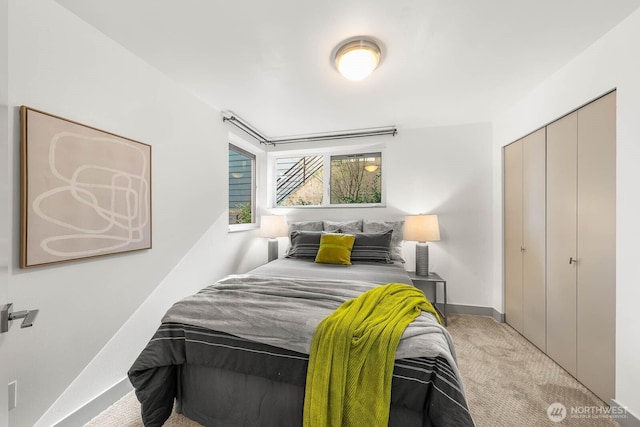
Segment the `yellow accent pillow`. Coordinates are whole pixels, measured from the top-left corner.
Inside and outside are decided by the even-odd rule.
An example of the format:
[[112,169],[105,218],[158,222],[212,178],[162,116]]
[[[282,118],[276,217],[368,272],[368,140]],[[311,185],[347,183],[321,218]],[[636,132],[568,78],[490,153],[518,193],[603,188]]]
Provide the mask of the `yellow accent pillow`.
[[355,241],[355,236],[348,234],[338,234],[328,233],[321,236],[319,249],[315,261],[317,263],[336,264],[345,265],[351,265],[351,251]]

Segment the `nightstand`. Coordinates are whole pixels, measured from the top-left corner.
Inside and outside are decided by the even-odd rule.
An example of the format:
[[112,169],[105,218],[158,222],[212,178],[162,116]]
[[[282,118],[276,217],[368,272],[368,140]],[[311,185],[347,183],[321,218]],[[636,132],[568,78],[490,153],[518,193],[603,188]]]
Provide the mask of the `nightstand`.
[[[410,278],[415,286],[424,292],[423,286],[429,285],[433,287],[434,291],[434,298],[433,305],[436,310],[444,322],[444,325],[447,326],[447,286],[446,281],[437,274],[433,272],[426,276],[418,276],[413,272],[408,272]],[[437,284],[440,283],[443,285],[444,295],[444,299],[442,303],[442,311],[438,308],[437,293]]]

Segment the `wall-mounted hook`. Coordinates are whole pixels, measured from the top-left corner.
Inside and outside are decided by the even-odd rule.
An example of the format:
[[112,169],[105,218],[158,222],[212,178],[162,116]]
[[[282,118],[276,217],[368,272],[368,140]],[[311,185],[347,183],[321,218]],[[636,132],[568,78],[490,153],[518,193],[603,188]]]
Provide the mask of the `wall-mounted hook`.
[[39,310],[38,309],[34,310],[28,310],[16,312],[13,312],[13,303],[8,304],[4,305],[0,311],[0,333],[8,332],[9,329],[13,320],[24,319],[21,324],[21,328],[32,327]]

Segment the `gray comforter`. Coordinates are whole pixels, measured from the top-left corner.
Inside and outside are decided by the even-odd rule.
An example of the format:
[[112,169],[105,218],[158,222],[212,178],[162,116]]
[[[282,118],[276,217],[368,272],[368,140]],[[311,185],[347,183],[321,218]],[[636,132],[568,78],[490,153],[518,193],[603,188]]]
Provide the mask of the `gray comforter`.
[[[257,342],[308,354],[310,349],[312,337],[317,325],[344,302],[355,297],[378,285],[363,282],[275,277],[244,274],[230,276],[175,304],[166,314],[162,322],[182,323],[198,326],[231,334]],[[424,312],[406,328],[397,350],[396,358],[425,357],[441,356],[447,359],[452,367],[456,368],[454,348],[448,331],[438,323],[432,314]]]

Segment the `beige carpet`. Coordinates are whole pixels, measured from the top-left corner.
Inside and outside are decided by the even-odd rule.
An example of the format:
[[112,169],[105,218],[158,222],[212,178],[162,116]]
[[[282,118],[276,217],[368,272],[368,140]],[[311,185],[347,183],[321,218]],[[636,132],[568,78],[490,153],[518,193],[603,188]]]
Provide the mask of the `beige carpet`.
[[[532,344],[507,325],[499,323],[488,317],[477,316],[451,315],[448,328],[453,337],[457,353],[459,367],[464,383],[471,412],[478,427],[507,426],[575,426],[596,427],[619,426],[608,419],[595,416],[579,418],[572,410],[583,413],[604,407],[604,403]],[[552,422],[547,415],[548,406],[557,402],[565,406],[568,416],[561,422]]]
[[[476,316],[450,315],[448,328],[453,337],[457,353],[459,366],[464,383],[471,412],[478,427],[515,427],[566,426],[605,427],[619,425],[609,420],[593,416],[579,418],[571,413],[572,408],[583,413],[603,406],[605,404],[545,355],[506,324],[501,324],[488,317]],[[132,391],[86,425],[92,427],[142,427],[139,405]],[[557,402],[563,404],[569,414],[561,423],[552,422],[547,415],[549,405]],[[164,426],[171,427],[196,427],[201,425],[174,413]]]

